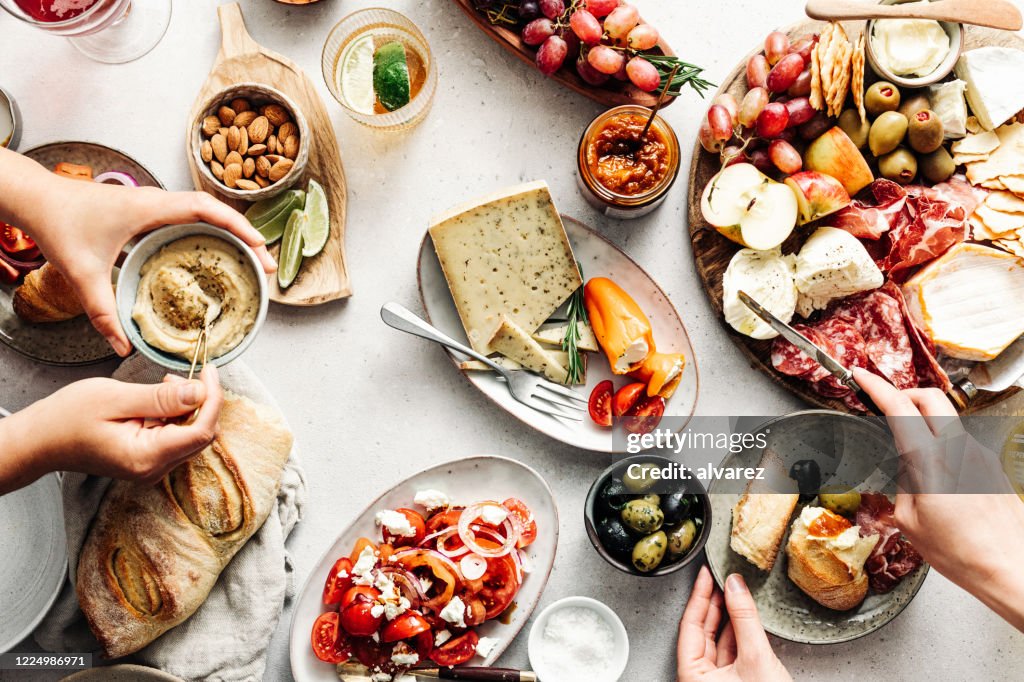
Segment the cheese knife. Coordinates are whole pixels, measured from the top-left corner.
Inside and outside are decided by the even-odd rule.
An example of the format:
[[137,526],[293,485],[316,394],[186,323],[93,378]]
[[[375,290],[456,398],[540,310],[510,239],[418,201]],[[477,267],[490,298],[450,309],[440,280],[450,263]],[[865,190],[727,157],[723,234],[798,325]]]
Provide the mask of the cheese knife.
[[976,363],[966,378],[958,381],[950,392],[950,396],[961,410],[968,408],[976,397],[979,391],[992,392],[1001,392],[1018,383],[1024,376],[1024,338],[1023,336],[1005,349],[995,358],[989,361]]
[[844,385],[853,391],[870,413],[881,414],[881,410],[853,378],[853,372],[841,364],[802,334],[776,316],[761,305],[744,291],[739,291],[738,295],[741,301],[762,320],[780,335],[817,362],[839,380]]
[[[512,669],[485,667],[459,667],[415,668],[408,671],[405,675],[423,679],[448,680],[470,682],[539,682],[536,673]],[[337,671],[341,682],[369,682],[370,678],[366,667],[360,664],[352,663],[338,664]]]

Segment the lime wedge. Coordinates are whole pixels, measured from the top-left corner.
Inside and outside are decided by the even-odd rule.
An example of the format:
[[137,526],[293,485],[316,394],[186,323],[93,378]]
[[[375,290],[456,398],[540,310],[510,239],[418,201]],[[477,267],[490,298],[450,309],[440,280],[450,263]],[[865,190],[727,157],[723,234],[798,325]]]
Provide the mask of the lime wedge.
[[284,289],[291,285],[298,273],[302,262],[302,239],[308,217],[304,211],[294,209],[287,222],[284,232],[277,273],[279,286]]
[[374,114],[375,96],[373,82],[374,47],[372,34],[366,34],[349,45],[341,57],[337,75],[338,86],[348,106],[355,111],[366,114]]
[[305,203],[305,192],[301,190],[291,190],[272,198],[263,200],[255,203],[246,211],[245,216],[254,227],[262,234],[268,245],[272,244],[282,237],[287,221],[293,210],[303,208]]
[[396,40],[380,46],[373,55],[373,85],[378,99],[383,107],[389,111],[394,111],[409,103],[411,86],[406,54],[404,45]]
[[310,180],[307,189],[307,197],[304,212],[308,218],[304,223],[302,256],[307,258],[317,255],[324,247],[330,235],[330,219],[328,201],[323,187],[314,180]]

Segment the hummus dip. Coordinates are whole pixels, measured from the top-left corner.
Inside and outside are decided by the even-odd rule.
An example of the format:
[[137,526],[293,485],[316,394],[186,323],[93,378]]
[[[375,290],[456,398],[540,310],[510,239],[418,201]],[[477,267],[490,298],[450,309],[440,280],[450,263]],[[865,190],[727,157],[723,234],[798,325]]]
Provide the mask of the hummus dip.
[[194,357],[202,329],[208,325],[207,359],[223,356],[237,346],[254,326],[260,302],[257,275],[247,258],[232,243],[207,235],[197,235],[180,239],[164,246],[144,263],[140,271],[140,279],[132,314],[143,338],[150,346],[189,360]]

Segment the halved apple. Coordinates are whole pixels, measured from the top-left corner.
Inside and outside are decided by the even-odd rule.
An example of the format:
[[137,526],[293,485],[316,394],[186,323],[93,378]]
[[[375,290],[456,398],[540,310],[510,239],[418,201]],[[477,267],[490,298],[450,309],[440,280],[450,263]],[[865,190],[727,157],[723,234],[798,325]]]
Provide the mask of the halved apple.
[[801,171],[786,178],[784,182],[793,192],[797,199],[799,214],[798,224],[802,225],[819,219],[842,209],[851,203],[850,195],[837,179],[825,174],[815,171]]
[[725,237],[743,246],[758,250],[770,249],[780,245],[792,232],[796,225],[798,213],[798,204],[794,192],[784,185],[769,178],[748,162],[729,166],[714,176],[705,188],[701,202],[702,213],[706,221],[713,226]]
[[873,174],[865,158],[850,137],[840,127],[833,127],[811,143],[804,153],[804,169],[826,174],[838,180],[851,197],[875,180]]

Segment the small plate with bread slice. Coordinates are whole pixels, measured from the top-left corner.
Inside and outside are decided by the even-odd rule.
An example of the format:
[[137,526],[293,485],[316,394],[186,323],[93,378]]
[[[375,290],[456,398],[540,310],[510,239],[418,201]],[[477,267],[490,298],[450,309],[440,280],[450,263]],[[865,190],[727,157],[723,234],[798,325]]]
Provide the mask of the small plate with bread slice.
[[[0,341],[19,353],[41,363],[64,366],[88,365],[115,357],[115,353],[103,336],[96,332],[67,282],[60,273],[46,263],[39,268],[24,272],[14,284],[0,284]],[[75,169],[74,178],[90,181],[106,173],[126,174],[140,186],[163,187],[150,171],[124,153],[100,144],[85,142],[53,142],[28,150],[23,154],[52,171],[62,167]]]
[[872,633],[890,622],[908,605],[922,585],[929,568],[895,524],[893,508],[898,454],[883,421],[816,409],[779,417],[758,426],[753,432],[764,435],[764,446],[727,456],[721,468],[756,467],[764,470],[763,479],[743,484],[721,479],[709,488],[713,522],[705,549],[710,567],[720,585],[730,573],[741,573],[753,594],[765,629],[776,636],[800,643],[821,644],[844,642]]

